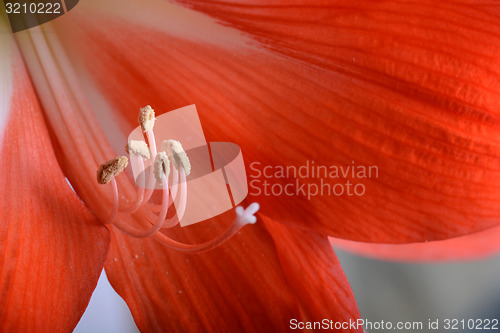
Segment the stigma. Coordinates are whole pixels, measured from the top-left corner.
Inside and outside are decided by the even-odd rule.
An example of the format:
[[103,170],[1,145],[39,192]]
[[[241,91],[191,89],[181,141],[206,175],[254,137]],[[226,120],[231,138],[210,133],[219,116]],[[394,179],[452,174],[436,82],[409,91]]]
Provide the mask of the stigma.
[[[248,224],[254,224],[257,220],[256,214],[260,207],[258,203],[252,203],[246,209],[240,206],[235,209],[235,217],[229,227],[221,234],[213,239],[201,244],[187,244],[176,241],[167,236],[166,231],[179,225],[186,211],[188,196],[187,177],[191,172],[191,163],[188,155],[179,141],[174,139],[164,140],[161,145],[161,151],[157,151],[154,134],[155,112],[149,105],[140,109],[138,118],[145,140],[132,140],[126,144],[125,149],[134,165],[138,165],[139,170],[140,184],[147,184],[146,189],[142,186],[138,186],[135,199],[125,204],[120,206],[117,184],[115,178],[128,166],[128,158],[124,156],[117,157],[102,164],[97,171],[97,180],[99,184],[111,186],[113,203],[108,217],[102,220],[103,224],[110,225],[130,236],[136,238],[152,237],[157,241],[170,248],[182,252],[199,253],[207,251],[219,246],[236,234],[241,228]],[[161,193],[161,205],[159,210],[149,211],[144,215],[148,217],[146,228],[139,228],[127,224],[120,218],[121,214],[134,214],[140,209],[151,210],[151,205],[145,206],[155,191],[156,187]],[[176,213],[173,217],[167,218],[169,209],[177,198]],[[145,169],[143,161],[151,158],[153,167],[148,174]],[[170,179],[173,184],[168,184]]]

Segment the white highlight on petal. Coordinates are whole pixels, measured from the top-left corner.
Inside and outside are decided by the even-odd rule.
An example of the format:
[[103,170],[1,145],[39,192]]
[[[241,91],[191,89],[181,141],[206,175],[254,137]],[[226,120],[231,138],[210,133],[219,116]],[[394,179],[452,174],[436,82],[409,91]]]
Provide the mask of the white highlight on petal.
[[215,19],[205,14],[174,3],[170,3],[164,0],[152,0],[147,2],[146,6],[142,0],[90,0],[79,3],[80,9],[85,8],[89,11],[105,11],[107,15],[113,16],[117,16],[132,23],[137,23],[150,28],[164,32],[171,36],[202,43],[240,49],[246,46],[256,45],[257,43],[237,29],[228,26],[224,26]]

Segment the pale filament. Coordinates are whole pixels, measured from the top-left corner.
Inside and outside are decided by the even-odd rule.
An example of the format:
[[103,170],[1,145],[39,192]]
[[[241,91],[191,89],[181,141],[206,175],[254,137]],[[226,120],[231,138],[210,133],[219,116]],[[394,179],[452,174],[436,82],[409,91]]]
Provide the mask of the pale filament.
[[[179,173],[175,167],[170,169],[172,169],[172,184],[170,187],[170,191],[171,197],[170,201],[169,206],[173,204],[177,196],[179,184],[179,177],[180,177]],[[157,205],[156,205],[152,207],[152,211],[158,212],[161,208]]]
[[119,202],[118,191],[116,181],[113,175],[110,182],[112,187],[113,201],[113,209],[105,224],[112,224],[121,231],[130,236],[136,238],[144,238],[152,236],[160,243],[174,250],[190,253],[201,253],[210,250],[219,246],[237,233],[240,229],[246,225],[255,223],[257,219],[254,215],[259,209],[259,203],[253,203],[245,209],[240,206],[236,207],[236,217],[230,226],[221,234],[215,238],[206,242],[198,244],[187,244],[179,242],[159,232],[162,227],[173,227],[177,225],[184,215],[187,202],[187,184],[185,170],[179,172],[181,189],[180,187],[179,193],[180,197],[179,208],[177,212],[177,217],[165,220],[169,207],[172,203],[170,197],[167,177],[163,177],[162,182],[162,201],[161,210],[155,221],[148,230],[141,230],[126,224],[119,220],[115,221],[118,211]]
[[176,197],[177,197],[179,181],[179,174],[178,170],[174,167],[172,171],[172,181],[171,192],[172,202],[175,201]]
[[118,213],[119,201],[117,184],[114,176],[112,176],[110,182],[112,190],[113,203],[113,207],[111,212],[108,218],[105,219],[104,224],[112,224],[113,222],[116,218]]
[[[120,211],[127,214],[131,214],[137,211],[143,203],[145,190],[142,186],[138,186],[137,192],[135,200],[131,202],[128,206],[120,207]],[[139,166],[139,173],[140,177],[139,184],[145,184],[145,180],[144,163],[143,158],[139,155],[135,154],[131,154],[131,159],[135,159],[135,160]]]
[[[153,169],[153,167],[151,167],[151,172],[150,172],[148,184],[144,199],[142,204],[143,204],[147,203],[150,199],[154,191],[155,183],[155,179]],[[147,139],[149,144],[151,155],[151,161],[155,161],[155,160],[157,153],[156,143],[154,133],[152,130],[146,132]]]
[[[187,204],[187,184],[185,171],[181,169],[180,176],[180,200],[179,205],[176,216],[166,220],[163,228],[170,228],[178,225],[180,221],[184,216]],[[174,179],[177,171],[174,166]],[[175,199],[172,193],[172,204]]]
[[[187,204],[187,184],[185,171],[183,169],[180,173],[176,167],[172,165],[172,185],[170,188],[171,194],[171,198],[169,203],[169,207],[174,203],[178,192],[180,193],[180,199],[179,206],[176,213],[176,216],[166,220],[162,228],[170,228],[178,225],[180,221],[184,216]],[[155,206],[151,208],[154,212],[158,212],[161,208],[159,206]],[[180,187],[180,189],[177,188]]]
[[[168,184],[167,177],[163,177],[162,182],[162,204],[160,213],[151,228],[144,230],[137,229],[126,224],[124,224],[118,219],[113,225],[126,234],[132,237],[137,238],[144,238],[152,236],[160,230],[163,224],[168,212],[169,194],[169,189]],[[115,179],[112,177],[112,181]]]

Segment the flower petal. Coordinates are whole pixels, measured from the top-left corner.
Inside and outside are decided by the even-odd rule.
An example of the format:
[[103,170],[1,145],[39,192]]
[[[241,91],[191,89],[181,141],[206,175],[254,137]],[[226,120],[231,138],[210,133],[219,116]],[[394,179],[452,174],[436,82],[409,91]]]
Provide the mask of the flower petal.
[[106,258],[109,244],[109,231],[96,221],[68,184],[57,163],[39,104],[23,63],[10,34],[1,34],[0,63],[11,57],[12,82],[5,82],[3,76],[0,87],[0,96],[5,96],[6,89],[13,92],[4,107],[2,99],[0,106],[5,125],[0,142],[0,190],[2,197],[0,208],[0,252],[2,256],[0,263],[0,320],[3,332],[69,332],[76,326],[86,307],[95,288]]
[[[291,228],[275,222],[266,217],[262,218],[270,232],[276,245],[279,258],[288,281],[301,304],[301,311],[306,320],[320,322],[325,318],[337,323],[356,322],[360,315],[349,284],[326,236],[319,235],[314,233]],[[343,331],[348,331],[345,326]]]
[[[366,190],[364,195],[318,195],[310,197],[299,188],[320,185],[318,178],[273,177],[270,181],[282,187],[292,182],[296,196],[258,196],[263,213],[277,221],[342,238],[365,241],[395,243],[443,239],[467,234],[496,226],[500,221],[500,93],[499,70],[494,66],[500,53],[500,24],[495,19],[496,7],[470,6],[453,2],[380,3],[364,2],[289,4],[261,1],[242,4],[235,1],[201,2],[183,2],[207,15],[170,5],[171,11],[155,7],[151,12],[152,22],[147,25],[124,9],[122,17],[114,19],[110,14],[83,15],[75,10],[56,24],[86,77],[107,95],[106,105],[115,111],[115,119],[122,119],[118,126],[106,126],[109,131],[126,131],[136,126],[136,110],[147,103],[164,111],[196,103],[208,138],[235,142],[241,146],[247,162],[260,162],[260,168],[291,165],[298,167],[314,161],[317,166],[375,166],[379,177],[359,178],[351,176],[324,179],[331,189],[337,183],[362,183]],[[168,23],[171,13],[182,14],[184,24],[193,26],[180,32],[174,25],[159,23],[158,16]],[[211,34],[199,27],[217,26],[219,35]]]
[[356,254],[377,259],[411,262],[436,261],[473,260],[483,259],[500,253],[500,245],[497,243],[500,238],[500,228],[497,227],[473,234],[440,241],[434,241],[421,243],[401,244],[379,244],[358,242],[335,238],[330,238],[332,245],[336,248]]
[[[262,223],[246,227],[230,240],[214,250],[200,254],[184,254],[171,250],[151,239],[134,239],[114,231],[110,257],[106,265],[106,272],[112,285],[128,304],[140,330],[151,332],[175,331],[232,332],[288,332],[291,319],[304,320],[329,318],[333,320],[346,320],[359,316],[350,288],[332,252],[321,251],[318,256],[314,251],[326,244],[330,250],[329,243],[315,244],[316,238],[303,235],[303,244],[291,242],[296,234],[287,231],[285,226],[277,226],[270,236]],[[234,212],[228,212],[212,220],[183,228],[170,230],[168,234],[187,243],[199,243],[221,232],[234,216]],[[294,268],[286,251],[297,256]],[[274,237],[280,240],[277,252],[273,244]],[[280,262],[285,263],[286,270],[281,269]],[[306,296],[307,291],[317,293]],[[309,274],[299,275],[309,269]],[[321,299],[315,298],[321,291]],[[274,223],[269,220],[266,225]]]
[[[272,240],[264,227],[260,225],[245,230],[227,244],[209,253],[197,255],[185,255],[169,250],[152,239],[134,239],[113,229],[112,256],[105,266],[111,282],[127,301],[141,329],[146,331],[170,328],[175,330],[200,328],[213,330],[224,328],[236,330],[242,328],[248,331],[266,330],[287,331],[290,318],[300,319],[302,311],[313,318],[312,310],[317,310],[317,304],[310,307],[307,302],[312,301],[303,295],[298,303],[294,290],[290,288],[280,266]],[[78,192],[89,207],[100,216],[106,214],[111,196],[103,186],[99,187],[89,177],[94,163],[111,151],[102,134],[94,125],[92,115],[85,113],[86,108],[76,81],[56,40],[50,34],[44,35],[41,30],[18,35],[35,82],[42,92],[47,91],[40,97],[43,103],[51,107],[46,110],[46,115],[55,131],[54,135],[61,146],[63,166]],[[206,223],[171,232],[188,243],[200,242],[204,237],[217,234],[226,226],[216,223]],[[147,206],[132,217],[120,216],[120,222],[146,224]],[[348,298],[344,301],[351,317],[356,307],[351,293],[344,290],[337,290]],[[119,177],[124,196],[131,197],[131,187],[127,182],[127,177]],[[323,309],[320,313],[331,314],[332,318],[344,317],[344,309],[338,313],[336,308],[329,308],[332,312]],[[346,287],[344,276],[335,269],[342,288]],[[322,256],[329,268],[339,263]],[[227,223],[235,216],[220,216]],[[295,289],[303,281],[294,279]],[[229,319],[223,321],[215,320],[220,317]],[[300,255],[310,256],[311,252]]]

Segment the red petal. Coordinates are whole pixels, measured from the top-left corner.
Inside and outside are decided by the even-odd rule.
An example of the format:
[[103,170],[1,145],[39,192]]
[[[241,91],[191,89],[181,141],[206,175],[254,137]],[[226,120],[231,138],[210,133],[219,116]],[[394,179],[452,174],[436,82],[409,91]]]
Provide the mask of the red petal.
[[[500,86],[498,69],[494,66],[500,53],[500,26],[496,7],[471,7],[454,2],[436,3],[345,2],[289,5],[256,1],[243,5],[229,1],[188,3],[218,19],[214,21],[186,9],[183,24],[193,26],[180,31],[174,25],[157,23],[160,16],[169,23],[169,10],[150,12],[157,31],[98,14],[68,17],[57,21],[76,60],[83,56],[87,68],[114,108],[127,122],[118,129],[128,130],[136,126],[136,112],[141,105],[150,104],[161,112],[196,103],[209,139],[235,142],[241,146],[247,162],[262,162],[261,166],[302,166],[308,161],[327,166],[373,165],[378,167],[380,177],[369,179],[348,178],[353,182],[365,184],[366,192],[363,196],[314,196],[309,200],[304,196],[259,196],[263,213],[276,220],[342,238],[367,241],[397,243],[441,239],[467,234],[498,225],[500,213]],[[296,180],[275,177],[270,181],[283,185]],[[301,184],[318,184],[318,178],[300,179]],[[331,186],[346,179],[325,179]],[[217,35],[206,31],[214,26],[218,26]]]
[[[266,226],[270,232],[276,245],[280,261],[288,281],[301,304],[301,312],[307,320],[320,322],[325,318],[339,323],[351,321],[355,322],[360,316],[349,284],[334,252],[326,236],[322,236],[314,233],[301,230],[296,230],[275,222],[266,217],[262,217]],[[350,331],[345,328],[344,332]]]
[[69,186],[57,163],[39,105],[23,64],[15,50],[6,56],[16,55],[13,66],[13,94],[6,114],[6,127],[0,140],[0,188],[2,193],[0,235],[0,252],[2,256],[0,263],[0,320],[3,332],[70,332],[77,324],[86,307],[95,288],[107,254],[109,243],[109,232],[94,219]]
[[337,248],[357,254],[378,259],[401,261],[415,261],[413,262],[425,261],[473,260],[482,259],[500,253],[500,245],[497,243],[500,238],[500,227],[487,230],[469,235],[441,241],[435,241],[423,243],[416,243],[399,245],[389,244],[378,244],[357,242],[334,238],[330,239],[331,243]]
[[[155,332],[173,331],[178,332],[192,331],[207,332],[289,332],[290,319],[305,320],[302,313],[309,319],[324,318],[348,320],[358,315],[353,297],[335,258],[323,251],[316,259],[314,251],[321,247],[314,244],[315,238],[309,239],[308,235],[304,235],[304,244],[287,243],[293,234],[278,226],[272,237],[285,237],[279,244],[279,258],[270,236],[261,223],[245,228],[222,246],[203,254],[183,254],[166,248],[152,239],[133,239],[118,232],[114,233],[110,256],[106,266],[107,275],[114,288],[127,301],[140,331]],[[167,232],[174,237],[193,244],[210,238],[221,231],[230,219],[234,218],[234,213],[230,212],[210,221]],[[304,296],[305,291],[318,292],[320,283],[324,284],[321,289],[321,296],[324,302],[336,300],[328,306],[313,298],[319,294]],[[297,255],[295,266],[291,268],[288,255],[282,256],[284,248]],[[319,277],[313,274],[297,278],[297,272],[309,270],[323,274]],[[282,271],[280,261],[285,263],[286,271]]]
[[[272,241],[264,227],[251,228],[223,247],[206,254],[198,255],[183,255],[167,249],[153,240],[133,239],[118,232],[113,243],[111,260],[107,264],[108,275],[111,281],[128,302],[139,326],[145,331],[171,328],[178,330],[202,328],[206,330],[232,329],[259,330],[287,331],[290,318],[301,319],[301,310],[311,319],[317,312],[327,314],[333,318],[350,317],[357,314],[351,292],[340,289],[335,291],[347,297],[343,304],[348,309],[339,308],[318,309],[318,304],[306,304],[311,300],[302,295],[298,304],[294,290],[290,288],[280,266]],[[52,93],[41,96],[45,104],[54,106],[46,113],[52,125],[57,130],[55,134],[61,145],[67,173],[73,179],[77,189],[87,204],[97,213],[105,212],[106,201],[110,196],[88,179],[88,174],[94,172],[91,164],[109,151],[101,132],[92,125],[92,116],[87,119],[79,100],[78,89],[74,84],[64,86],[65,79],[71,81],[71,73],[57,71],[58,67],[65,68],[62,53],[57,51],[57,44],[50,36],[44,41],[45,36],[32,34],[31,40],[35,47],[32,53],[26,53],[32,72],[38,73],[42,68],[47,77],[40,75],[36,77],[37,86]],[[220,232],[222,225],[205,223],[201,226],[196,225],[187,230],[175,231],[189,242],[200,241],[200,237]],[[333,283],[339,278],[341,288],[349,288],[338,268],[330,269],[339,263],[330,258],[328,274],[331,278],[326,282]],[[25,52],[33,47],[30,40],[20,38]],[[54,49],[55,61],[50,58],[49,49]],[[294,279],[294,287],[298,289],[300,280]],[[143,211],[135,215],[140,223]],[[125,195],[129,196],[130,188],[125,188]],[[126,218],[124,222],[133,222],[133,218]],[[43,68],[36,67],[39,59]],[[315,269],[320,270],[324,265],[319,264]],[[303,257],[312,255],[304,252]]]

